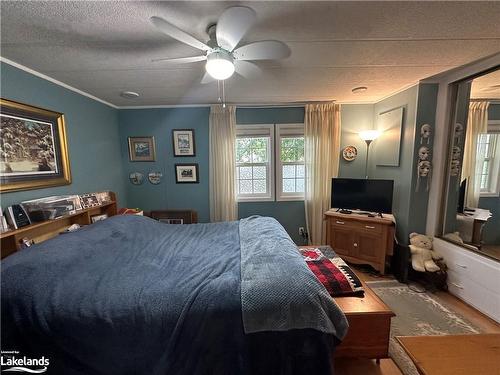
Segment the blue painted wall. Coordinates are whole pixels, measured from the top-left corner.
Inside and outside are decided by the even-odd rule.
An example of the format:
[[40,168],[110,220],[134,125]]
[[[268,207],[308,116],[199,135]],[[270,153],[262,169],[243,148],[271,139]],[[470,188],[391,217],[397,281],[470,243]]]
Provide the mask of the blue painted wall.
[[491,120],[500,120],[500,104],[490,104],[488,108],[488,119]]
[[[205,107],[197,108],[172,108],[119,110],[120,138],[122,160],[126,174],[123,180],[126,184],[128,206],[140,208],[144,210],[163,209],[193,209],[197,211],[200,222],[209,222],[209,216],[209,138],[208,134],[209,108]],[[131,136],[154,136],[156,145],[156,162],[130,162],[129,159],[127,138]],[[196,157],[173,157],[172,129],[187,129],[194,129],[196,152]],[[176,184],[175,179],[175,163],[199,163],[199,184]],[[142,185],[134,185],[128,181],[128,175],[132,172],[140,172],[144,174],[145,179]],[[154,185],[147,180],[147,174],[152,171],[162,172],[163,176],[160,184]]]
[[125,204],[125,188],[118,129],[118,111],[108,106],[23,71],[5,63],[1,63],[1,97],[31,105],[63,113],[65,117],[70,161],[72,176],[72,184],[53,188],[4,193],[1,194],[1,203],[3,207],[26,200],[54,195],[82,193],[106,190],[111,190],[117,193],[120,206]]
[[358,155],[356,159],[350,162],[343,159],[342,155],[339,155],[340,159],[339,166],[339,176],[345,178],[364,178],[366,175],[365,170],[367,145],[359,136],[359,131],[373,129],[374,120],[373,116],[374,104],[348,104],[341,107],[341,124],[342,128],[341,139],[341,148],[340,153],[347,146],[354,145],[358,151]]

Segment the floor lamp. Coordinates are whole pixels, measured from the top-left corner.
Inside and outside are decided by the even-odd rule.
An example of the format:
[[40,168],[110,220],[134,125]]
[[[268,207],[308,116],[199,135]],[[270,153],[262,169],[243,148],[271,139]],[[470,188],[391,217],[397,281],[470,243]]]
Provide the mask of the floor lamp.
[[365,169],[365,174],[367,180],[368,178],[368,163],[369,151],[369,147],[372,141],[376,139],[380,134],[380,132],[376,130],[367,130],[359,133],[360,138],[364,140],[366,142],[367,146],[366,156]]

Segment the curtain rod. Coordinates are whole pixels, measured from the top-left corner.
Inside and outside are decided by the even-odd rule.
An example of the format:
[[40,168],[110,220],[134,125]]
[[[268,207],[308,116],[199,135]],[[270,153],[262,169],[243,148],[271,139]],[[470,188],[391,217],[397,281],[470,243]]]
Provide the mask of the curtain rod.
[[498,98],[473,98],[475,99],[470,99],[470,101],[486,101],[493,102],[498,103],[496,102],[500,103],[500,99]]
[[273,108],[294,107],[296,108],[303,107],[309,104],[328,104],[335,103],[337,102],[333,100],[331,101],[317,101],[301,102],[297,102],[269,104],[256,104],[250,103],[246,104],[230,103],[226,103],[226,105],[232,105],[238,108]]

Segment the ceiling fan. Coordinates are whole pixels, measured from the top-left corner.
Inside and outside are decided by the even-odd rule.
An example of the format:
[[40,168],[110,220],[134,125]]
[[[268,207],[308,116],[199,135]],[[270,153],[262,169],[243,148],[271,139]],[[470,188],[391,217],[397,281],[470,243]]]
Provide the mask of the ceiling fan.
[[232,76],[235,71],[245,77],[251,76],[260,69],[248,60],[267,60],[282,59],[288,57],[291,53],[289,47],[281,41],[271,40],[254,42],[237,47],[241,40],[246,33],[256,21],[256,13],[252,8],[241,6],[234,6],[225,10],[220,17],[217,24],[210,25],[207,29],[209,40],[204,43],[160,17],[153,16],[149,19],[160,31],[177,40],[205,52],[198,56],[175,58],[166,58],[154,59],[155,63],[159,61],[173,63],[190,63],[206,61],[206,72],[201,83],[207,83],[214,80],[225,80]]

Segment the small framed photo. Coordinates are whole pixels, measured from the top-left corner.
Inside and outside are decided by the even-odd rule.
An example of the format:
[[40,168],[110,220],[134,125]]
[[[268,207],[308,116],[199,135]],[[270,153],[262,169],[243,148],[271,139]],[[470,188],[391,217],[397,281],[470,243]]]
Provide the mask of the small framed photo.
[[176,179],[176,183],[199,183],[199,177],[198,164],[194,163],[195,164],[175,164]]
[[99,215],[95,215],[91,217],[91,221],[92,223],[96,223],[96,222],[104,220],[108,218],[108,215],[106,214],[101,214]]
[[148,137],[128,137],[129,153],[129,160],[134,162],[141,161],[155,161],[155,145],[154,136]]
[[167,224],[184,224],[183,219],[179,218],[165,218],[163,219],[159,219],[160,222]]
[[172,129],[173,147],[175,157],[190,156],[195,156],[195,152],[194,129]]

